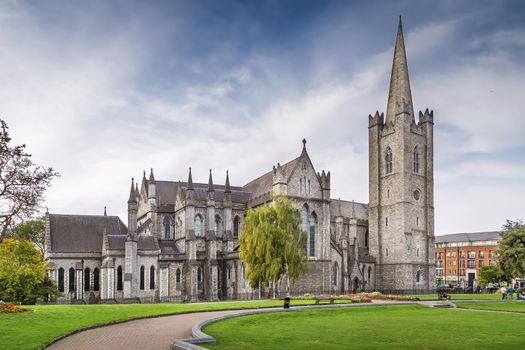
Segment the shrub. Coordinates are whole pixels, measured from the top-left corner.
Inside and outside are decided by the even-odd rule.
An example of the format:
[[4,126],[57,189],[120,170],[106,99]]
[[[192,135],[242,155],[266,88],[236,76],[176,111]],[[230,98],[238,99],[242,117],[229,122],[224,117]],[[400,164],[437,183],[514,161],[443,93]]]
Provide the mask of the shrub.
[[29,309],[15,305],[11,303],[5,303],[2,301],[0,301],[0,313],[18,313],[22,312],[29,311]]

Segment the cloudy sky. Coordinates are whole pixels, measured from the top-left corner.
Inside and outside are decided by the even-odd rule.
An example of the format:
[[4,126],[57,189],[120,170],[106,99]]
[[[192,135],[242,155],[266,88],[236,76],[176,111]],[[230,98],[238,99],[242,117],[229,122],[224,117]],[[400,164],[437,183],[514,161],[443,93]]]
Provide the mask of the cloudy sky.
[[0,1],[0,7],[0,117],[6,120],[16,143],[26,143],[36,163],[54,167],[61,175],[47,193],[47,205],[53,213],[100,214],[107,205],[109,214],[120,215],[124,220],[130,177],[141,178],[142,170],[153,167],[157,179],[186,180],[188,166],[192,166],[195,181],[207,181],[208,169],[212,167],[215,181],[222,183],[228,168],[234,185],[242,185],[270,169],[274,163],[289,161],[300,154],[302,137],[308,140],[307,148],[317,170],[332,170],[332,197],[368,202],[368,114],[386,109],[388,83],[398,15],[402,11],[415,111],[429,107],[435,111],[435,190],[436,234],[500,229],[506,218],[525,218],[525,20],[524,1],[172,1]]

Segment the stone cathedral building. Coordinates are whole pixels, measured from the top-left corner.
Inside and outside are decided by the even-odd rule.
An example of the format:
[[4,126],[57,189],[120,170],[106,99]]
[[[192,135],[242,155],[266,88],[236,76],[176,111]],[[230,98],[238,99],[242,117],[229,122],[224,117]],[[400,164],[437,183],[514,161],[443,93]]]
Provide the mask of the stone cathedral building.
[[307,237],[308,273],[295,282],[292,292],[337,293],[378,290],[433,290],[435,281],[434,256],[433,161],[433,111],[420,112],[417,121],[413,108],[401,20],[400,19],[396,39],[386,114],[377,112],[368,118],[369,146],[369,204],[331,198],[330,171],[317,172],[308,154],[305,139],[299,156],[284,164],[278,163],[266,173],[242,186],[232,186],[226,172],[224,185],[215,182],[210,171],[208,183],[193,183],[190,167],[187,181],[164,181],[156,179],[152,170],[147,178],[145,172],[140,184],[132,181],[129,195],[127,227],[118,217],[46,214],[46,257],[53,277],[67,301],[108,302],[126,299],[143,301],[247,298],[259,292],[251,289],[245,277],[245,266],[239,258],[237,239],[242,232],[244,216],[248,208],[255,208],[271,201],[270,193],[283,194],[289,197],[301,214],[303,232]]

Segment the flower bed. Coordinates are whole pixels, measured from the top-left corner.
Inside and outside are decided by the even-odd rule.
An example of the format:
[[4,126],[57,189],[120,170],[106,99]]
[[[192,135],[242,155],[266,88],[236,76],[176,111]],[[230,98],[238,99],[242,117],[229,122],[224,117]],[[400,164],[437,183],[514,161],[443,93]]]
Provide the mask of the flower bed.
[[0,313],[17,313],[22,312],[29,311],[29,309],[15,305],[11,303],[5,303],[1,301],[0,302]]

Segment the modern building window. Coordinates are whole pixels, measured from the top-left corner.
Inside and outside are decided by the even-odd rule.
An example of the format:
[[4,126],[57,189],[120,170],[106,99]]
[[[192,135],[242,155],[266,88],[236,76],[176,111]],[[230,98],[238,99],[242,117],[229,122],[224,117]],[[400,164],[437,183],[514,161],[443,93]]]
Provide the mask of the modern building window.
[[197,237],[201,237],[202,235],[202,219],[200,215],[196,215],[195,218],[195,236]]
[[150,272],[149,289],[151,290],[155,289],[155,267],[153,266],[150,267]]
[[167,239],[171,239],[172,237],[172,221],[170,216],[166,216],[164,219],[163,225],[164,227],[164,238]]
[[468,268],[475,268],[476,266],[475,260],[468,260],[467,265]]
[[418,270],[416,273],[416,283],[420,283],[421,281],[421,271]]
[[90,290],[90,270],[89,268],[85,268],[84,273],[84,291],[89,292]]
[[309,247],[309,256],[315,256],[315,242],[317,230],[317,217],[314,211],[310,216],[310,232],[308,245]]
[[69,287],[68,291],[70,292],[74,292],[75,290],[75,282],[76,277],[75,270],[74,268],[70,268],[69,271]]
[[479,260],[478,263],[478,267],[480,268],[484,265],[484,261],[483,260]]
[[484,257],[484,251],[479,251],[478,255],[480,259],[483,259]]
[[414,150],[413,157],[413,169],[414,173],[419,173],[419,164],[420,166],[419,157],[419,153],[417,145]]
[[93,290],[95,291],[99,291],[100,289],[100,270],[97,268],[95,268],[93,272],[94,286]]
[[387,147],[385,158],[386,168],[386,174],[391,174],[393,171],[393,156],[392,151],[390,147]]
[[59,292],[64,292],[64,270],[63,268],[59,268],[58,273],[58,286]]
[[470,251],[467,253],[468,259],[475,259],[476,257],[476,253],[474,251]]
[[144,290],[145,288],[145,270],[144,266],[141,266],[140,269],[140,290]]
[[120,266],[118,266],[117,271],[117,290],[119,291],[123,290],[123,274],[122,267]]

